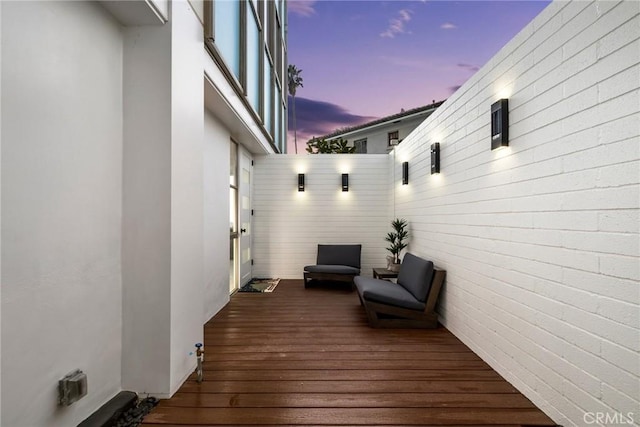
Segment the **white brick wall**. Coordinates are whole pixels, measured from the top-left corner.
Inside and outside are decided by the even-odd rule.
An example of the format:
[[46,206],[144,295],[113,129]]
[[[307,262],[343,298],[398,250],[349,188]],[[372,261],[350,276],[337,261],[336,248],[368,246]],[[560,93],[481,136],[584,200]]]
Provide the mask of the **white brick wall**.
[[[640,3],[630,1],[554,2],[399,146],[395,162],[393,156],[270,156],[256,158],[254,193],[254,276],[301,277],[303,265],[314,263],[317,243],[363,243],[363,274],[384,263],[384,238],[392,217],[407,217],[412,231],[410,251],[433,260],[449,272],[439,308],[444,324],[561,425],[585,425],[585,413],[632,414],[636,423],[640,421],[640,318],[640,240],[639,236],[640,130]],[[510,148],[490,151],[489,107],[499,97],[510,98]],[[432,142],[441,142],[441,175],[429,176],[429,147]],[[400,163],[406,160],[410,162],[410,185],[400,186]],[[345,168],[350,172],[350,193],[339,191],[339,175]],[[305,172],[307,191],[296,192],[297,172]]]
[[[391,156],[384,154],[356,155],[300,155],[255,156],[253,206],[255,213],[253,220],[253,277],[302,278],[304,265],[315,264],[318,243],[359,243],[363,245],[361,258],[363,275],[371,275],[372,266],[386,266],[385,234],[389,231],[392,212],[388,170],[392,169]],[[349,192],[342,192],[340,187],[341,173],[349,173]],[[297,192],[297,173],[305,173],[305,192]]]
[[[635,423],[640,422],[639,246],[640,118],[640,1],[557,1],[549,6],[399,146],[397,162],[410,161],[411,183],[396,194],[396,215],[410,220],[413,236],[409,249],[449,271],[439,311],[446,326],[561,425],[585,425],[585,412],[634,413]],[[509,97],[510,123],[510,147],[495,151],[490,150],[490,104],[501,97]],[[429,176],[429,145],[435,141],[441,144],[441,175]]]

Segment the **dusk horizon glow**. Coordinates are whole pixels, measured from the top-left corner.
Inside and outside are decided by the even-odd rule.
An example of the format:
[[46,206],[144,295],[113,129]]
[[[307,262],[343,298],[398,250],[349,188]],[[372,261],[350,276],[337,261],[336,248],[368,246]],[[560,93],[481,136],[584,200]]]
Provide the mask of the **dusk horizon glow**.
[[[302,70],[303,84],[296,92],[296,106],[298,153],[304,153],[308,139],[329,133],[339,128],[357,125],[379,118],[447,99],[551,2],[546,0],[528,1],[384,1],[288,0],[288,62]],[[289,98],[288,153],[295,153],[291,102]]]

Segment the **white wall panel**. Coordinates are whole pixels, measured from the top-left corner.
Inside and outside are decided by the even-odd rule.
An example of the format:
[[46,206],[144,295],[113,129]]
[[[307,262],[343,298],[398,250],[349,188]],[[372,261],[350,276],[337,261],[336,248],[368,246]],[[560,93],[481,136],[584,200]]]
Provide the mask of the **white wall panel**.
[[229,300],[229,276],[230,272],[229,253],[229,207],[230,143],[229,133],[209,111],[205,110],[203,171],[204,179],[204,310],[203,323],[207,321],[221,309]]
[[123,221],[122,238],[123,318],[122,387],[127,390],[168,395],[170,386],[171,264],[171,32],[170,26],[125,27],[124,54],[124,83]]
[[205,62],[200,50],[204,42],[202,28],[189,2],[185,0],[175,0],[170,3],[172,35],[171,44],[171,298],[171,354],[171,394],[175,393],[195,368],[196,359],[189,353],[195,349],[195,343],[203,342],[202,299],[204,288],[203,253],[203,221],[204,209],[203,205],[204,185],[203,175],[204,133],[204,85],[201,77]]
[[[639,2],[554,2],[546,9],[398,147],[397,167],[403,159],[410,161],[410,185],[396,194],[396,213],[412,223],[413,237],[410,250],[433,260],[449,272],[439,308],[444,324],[561,425],[585,425],[585,413],[637,414],[639,390],[639,234],[639,94],[640,79]],[[510,122],[509,148],[490,151],[490,104],[501,97],[509,98]],[[441,174],[432,176],[428,173],[430,143],[441,143]]]
[[202,80],[203,58],[201,54],[202,36],[199,23],[187,1],[171,2],[172,21],[167,25],[130,27],[125,29],[124,58],[124,158],[123,295],[123,388],[160,397],[169,397],[195,368],[195,358],[189,355],[196,343],[202,341],[202,301],[204,277],[203,185],[204,86]]
[[[4,426],[67,426],[76,425],[121,390],[122,293],[121,264],[123,117],[123,51],[121,26],[96,2],[2,2],[2,288],[2,411],[0,423]],[[88,379],[88,395],[69,407],[58,407],[58,380],[74,369],[85,371]]]
[[[315,263],[318,243],[362,243],[362,274],[370,276],[373,266],[386,266],[386,243],[383,238],[389,230],[392,216],[391,199],[391,187],[388,172],[391,166],[391,156],[384,154],[364,155],[299,155],[256,156],[254,171],[254,265],[253,276],[261,277],[301,278],[304,266]],[[305,173],[305,192],[297,192],[297,173]],[[342,192],[340,186],[342,173],[349,173],[349,192]]]

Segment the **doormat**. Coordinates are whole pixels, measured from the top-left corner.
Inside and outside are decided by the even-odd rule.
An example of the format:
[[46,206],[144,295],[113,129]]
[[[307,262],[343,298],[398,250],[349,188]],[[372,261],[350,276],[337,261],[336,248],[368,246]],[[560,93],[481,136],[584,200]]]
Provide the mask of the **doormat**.
[[240,288],[237,292],[273,292],[276,287],[281,280],[278,278],[254,278],[248,283]]

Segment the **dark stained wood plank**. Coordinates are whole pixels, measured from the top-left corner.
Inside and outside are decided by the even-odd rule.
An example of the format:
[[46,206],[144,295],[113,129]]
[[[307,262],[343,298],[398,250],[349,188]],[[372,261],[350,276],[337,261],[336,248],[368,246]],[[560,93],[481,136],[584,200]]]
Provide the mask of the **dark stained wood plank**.
[[457,394],[423,393],[385,394],[379,393],[357,394],[322,393],[299,394],[282,394],[274,395],[269,393],[255,394],[230,394],[226,393],[218,394],[180,392],[173,396],[171,400],[161,401],[160,406],[183,407],[243,407],[248,408],[263,407],[314,407],[359,408],[374,407],[381,408],[385,407],[390,408],[396,407],[400,398],[404,407],[417,407],[426,408],[430,407],[503,408],[536,408],[531,402],[520,394]]
[[385,424],[419,425],[427,423],[444,425],[461,424],[482,424],[485,420],[490,419],[502,424],[516,421],[520,424],[544,424],[549,419],[537,409],[449,408],[445,410],[438,408],[289,408],[254,408],[249,411],[243,408],[190,408],[187,412],[183,408],[163,407],[161,412],[155,411],[149,414],[144,421],[148,423],[177,423],[182,422],[199,425],[237,424],[264,425],[293,424],[297,425],[316,424],[334,424],[347,423],[355,425],[370,426]]
[[[394,360],[393,364],[385,360],[369,360],[365,362],[358,360],[317,360],[295,361],[271,361],[267,363],[272,370],[293,369],[306,369],[310,370],[319,369],[339,369],[348,370],[350,369],[361,370],[366,363],[368,369],[374,370],[379,369],[413,370],[420,369],[471,369],[475,370],[482,369],[489,369],[487,364],[481,360],[469,360],[453,357],[453,360],[422,360],[418,361],[406,360]],[[203,365],[205,370],[219,370],[232,369],[255,370],[265,369],[265,362],[257,361],[221,361],[217,362],[207,362]]]
[[443,380],[456,381],[454,380],[505,381],[495,371],[491,370],[318,370],[314,369],[310,370],[299,369],[295,370],[231,370],[205,371],[205,381],[256,381],[289,380],[307,381],[314,380],[348,381],[365,379],[370,381],[393,380],[407,380],[420,381]]
[[504,381],[401,381],[395,380],[373,381],[366,380],[340,381],[283,381],[279,380],[271,381],[217,381],[204,381],[199,384],[192,382],[186,382],[179,391],[201,393],[402,393],[406,392],[417,393],[517,393],[516,388]]
[[370,328],[356,294],[343,289],[315,287],[305,290],[301,281],[283,280],[272,294],[240,293],[233,295],[230,303],[205,325],[205,382],[197,384],[193,374],[172,399],[162,401],[144,420],[144,425],[185,426],[335,426],[466,426],[521,427],[525,425],[554,425],[552,421],[445,328],[430,330],[380,330]]
[[[244,342],[248,345],[255,345],[268,344],[273,345],[294,344],[303,345],[307,342],[312,342],[315,344],[363,344],[370,341],[370,338],[362,337],[357,337],[351,338],[347,337],[315,336],[283,337],[284,338],[275,337],[271,337],[265,334],[265,336],[259,337],[247,337],[244,341],[242,337],[228,339],[224,337],[205,335],[205,341],[216,339],[218,345],[240,345]],[[421,339],[417,338],[402,338],[395,340],[392,338],[380,339],[377,343],[392,345],[396,342],[398,344],[403,344],[420,343]],[[432,341],[439,344],[446,343],[446,339],[439,339],[437,338]]]
[[291,344],[279,345],[273,345],[269,344],[261,345],[245,345],[241,344],[220,346],[215,340],[207,342],[207,354],[240,353],[244,354],[257,353],[282,353],[305,352],[319,354],[331,352],[349,353],[349,355],[354,352],[382,352],[386,353],[399,352],[421,352],[444,351],[450,349],[446,351],[471,352],[466,346],[442,344],[434,344],[430,343],[426,346],[424,343],[412,344],[399,344],[395,343],[391,345],[371,344],[332,344],[320,345],[312,343],[308,343],[303,346]]
[[329,352],[325,351],[307,352],[259,352],[255,351],[250,353],[240,352],[233,353],[218,351],[207,354],[207,359],[205,363],[221,361],[237,361],[246,360],[269,361],[279,360],[296,361],[323,360],[335,360],[347,358],[350,360],[357,360],[361,361],[382,359],[387,360],[438,360],[439,358],[460,357],[467,357],[474,358],[479,357],[472,353],[463,352],[459,350],[443,351],[432,351],[432,348],[424,351],[404,352],[395,351],[375,352],[364,352],[360,351],[344,352]]

